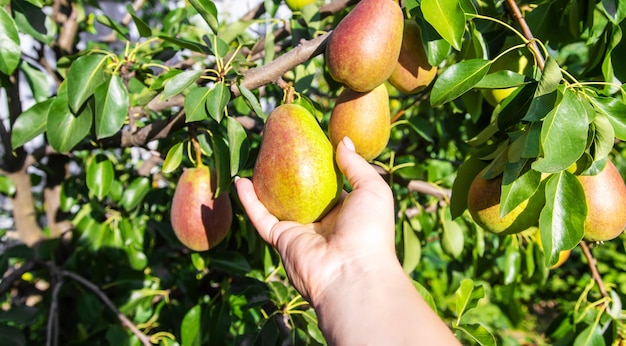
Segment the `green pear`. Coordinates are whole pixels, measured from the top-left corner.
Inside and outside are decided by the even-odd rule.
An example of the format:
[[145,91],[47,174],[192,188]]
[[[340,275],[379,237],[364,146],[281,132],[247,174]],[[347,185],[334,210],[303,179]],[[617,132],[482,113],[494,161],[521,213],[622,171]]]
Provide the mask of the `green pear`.
[[396,66],[389,79],[390,84],[403,93],[412,94],[418,92],[423,89],[431,83],[437,74],[437,67],[429,64],[425,49],[422,40],[420,26],[413,20],[407,19],[404,23],[403,37],[401,50]]
[[186,169],[178,180],[171,205],[171,224],[175,234],[182,244],[194,251],[206,251],[221,242],[229,232],[232,221],[232,213],[230,197],[227,193],[222,193],[215,199],[215,191],[217,186],[215,174],[206,166]]
[[626,186],[619,172],[615,166],[611,161],[607,161],[605,168],[597,175],[580,175],[578,178],[583,188],[588,209],[587,216],[584,223],[584,239],[590,241],[605,241],[613,239],[620,235],[626,227]]
[[331,114],[328,129],[330,141],[335,148],[346,135],[353,141],[357,153],[367,160],[371,160],[377,157],[386,147],[390,136],[390,120],[389,97],[385,84],[381,84],[371,91],[361,93],[348,88],[344,89],[338,97]]
[[343,185],[343,177],[335,163],[333,147],[313,115],[304,107],[294,104],[284,104],[274,109],[267,119],[264,129],[263,136],[253,174],[253,182],[258,198],[272,214],[280,220],[289,220],[305,224],[319,220],[337,204]]
[[356,91],[362,92],[369,91],[386,81],[393,71],[397,62],[402,43],[403,20],[403,13],[398,3],[392,0],[361,0],[341,21],[333,31],[328,40],[325,53],[326,63],[329,73],[333,79]]

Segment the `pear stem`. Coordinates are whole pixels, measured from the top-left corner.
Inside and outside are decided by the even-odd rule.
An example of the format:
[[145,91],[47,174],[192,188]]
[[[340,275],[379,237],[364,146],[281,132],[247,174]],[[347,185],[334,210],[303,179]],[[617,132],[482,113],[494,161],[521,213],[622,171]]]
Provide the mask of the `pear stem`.
[[592,276],[592,277],[598,286],[599,290],[603,297],[610,297],[605,287],[601,276],[598,271],[596,264],[596,260],[593,256],[590,249],[584,240],[579,243],[581,249],[582,249],[583,253],[587,260]]
[[196,165],[196,167],[203,167],[204,165],[202,161],[202,152],[197,137],[197,129],[195,125],[191,124],[189,127],[190,140],[193,146],[194,150]]

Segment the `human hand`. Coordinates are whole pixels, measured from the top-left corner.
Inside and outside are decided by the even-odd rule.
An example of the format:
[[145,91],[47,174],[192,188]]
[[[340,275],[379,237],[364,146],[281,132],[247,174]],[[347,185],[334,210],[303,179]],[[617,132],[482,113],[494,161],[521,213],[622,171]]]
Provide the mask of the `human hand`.
[[394,207],[393,198],[390,188],[373,167],[354,151],[354,144],[346,137],[337,147],[336,159],[339,167],[354,189],[348,194],[344,193],[336,207],[318,223],[302,224],[290,221],[280,221],[268,211],[258,199],[251,180],[243,178],[235,181],[239,197],[251,221],[263,239],[277,249],[282,258],[287,274],[295,288],[310,302],[316,302],[330,284],[347,270],[366,270],[373,265],[397,264],[394,241]]

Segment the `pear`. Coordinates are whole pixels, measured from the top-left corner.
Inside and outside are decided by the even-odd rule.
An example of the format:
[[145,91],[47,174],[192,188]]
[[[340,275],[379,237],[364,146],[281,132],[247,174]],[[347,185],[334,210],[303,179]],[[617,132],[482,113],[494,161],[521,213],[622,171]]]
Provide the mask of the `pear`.
[[333,79],[345,85],[349,88],[361,92],[370,91],[387,80],[393,71],[397,62],[402,44],[403,18],[403,13],[398,3],[392,0],[361,0],[341,21],[333,31],[328,40],[325,53],[326,63],[329,73]]
[[613,239],[620,235],[626,227],[626,186],[619,172],[615,166],[611,161],[607,161],[605,168],[597,175],[579,175],[578,178],[583,188],[588,209],[587,216],[584,223],[584,239],[590,241],[605,241]]
[[390,84],[403,93],[411,94],[416,93],[423,89],[431,83],[437,74],[437,67],[430,65],[423,45],[420,26],[413,20],[406,19],[404,23],[403,37],[401,50],[396,66],[389,79]]
[[383,151],[387,144],[390,136],[390,114],[388,93],[385,85],[381,84],[371,91],[361,93],[348,88],[344,89],[338,97],[331,114],[328,129],[330,141],[335,148],[346,135],[353,141],[357,153],[367,160],[371,160],[375,158]]
[[521,203],[505,216],[500,218],[501,192],[503,175],[501,174],[492,179],[484,179],[483,176],[487,168],[485,168],[475,177],[470,186],[468,193],[467,207],[474,221],[486,231],[497,234],[504,235],[512,234],[521,232],[537,224],[541,210],[544,207],[543,194],[539,193],[526,200]]
[[307,109],[297,104],[283,104],[274,109],[267,119],[253,175],[253,182],[258,198],[272,214],[280,220],[289,220],[305,224],[319,220],[337,204],[342,190],[343,176],[335,163],[333,147],[317,121]]
[[317,0],[285,0],[286,5],[293,11],[301,11],[305,6],[310,4],[314,4]]
[[178,180],[171,205],[171,224],[175,234],[182,244],[194,251],[206,251],[221,242],[229,232],[232,221],[232,213],[230,197],[227,193],[222,193],[215,199],[215,191],[217,186],[215,174],[206,166],[200,166],[186,169]]

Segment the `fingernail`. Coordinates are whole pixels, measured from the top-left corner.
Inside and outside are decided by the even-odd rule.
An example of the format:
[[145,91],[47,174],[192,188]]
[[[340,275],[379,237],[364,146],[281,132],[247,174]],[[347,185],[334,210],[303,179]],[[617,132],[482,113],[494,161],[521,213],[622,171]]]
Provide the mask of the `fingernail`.
[[239,176],[235,176],[234,179],[235,184],[240,178]]
[[344,140],[342,140],[347,149],[348,149],[351,151],[355,152],[355,146],[351,139],[347,136],[342,139]]

